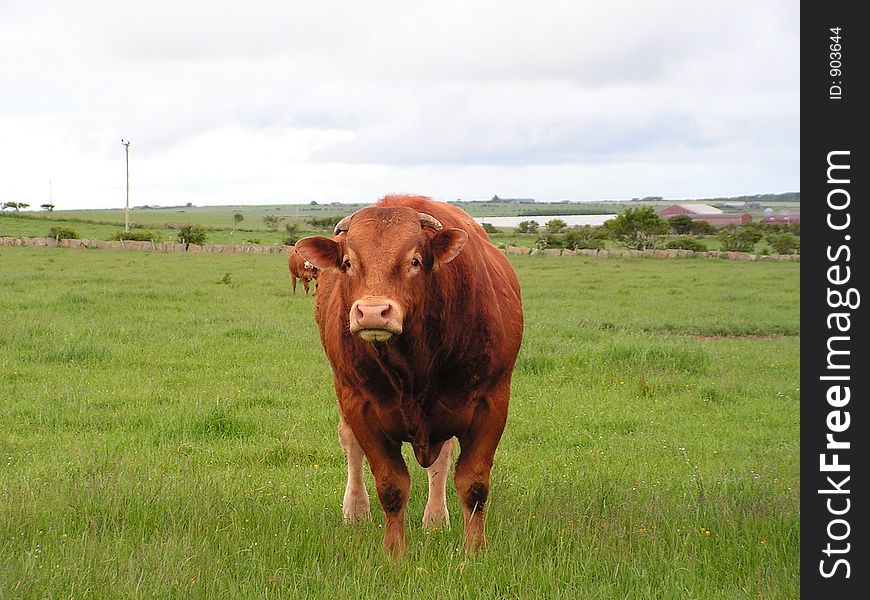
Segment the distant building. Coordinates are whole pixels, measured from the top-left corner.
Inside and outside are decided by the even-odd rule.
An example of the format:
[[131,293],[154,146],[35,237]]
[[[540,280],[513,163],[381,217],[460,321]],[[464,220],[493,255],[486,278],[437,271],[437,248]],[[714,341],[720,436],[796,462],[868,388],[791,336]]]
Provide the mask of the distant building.
[[676,215],[687,214],[694,217],[696,215],[708,215],[723,214],[723,210],[707,204],[687,204],[675,204],[662,209],[659,213],[660,217],[665,218]]
[[694,220],[705,221],[714,227],[722,227],[728,225],[740,225],[751,221],[751,216],[747,213],[726,213],[719,209],[713,206],[705,204],[690,204],[675,204],[667,207],[658,213],[661,218],[666,219],[673,216],[680,215],[688,215]]
[[765,224],[779,224],[800,223],[800,214],[778,214],[776,215],[770,215],[763,218],[761,222]]
[[490,201],[491,202],[515,203],[524,204],[532,204],[536,202],[534,198],[502,198],[495,194]]

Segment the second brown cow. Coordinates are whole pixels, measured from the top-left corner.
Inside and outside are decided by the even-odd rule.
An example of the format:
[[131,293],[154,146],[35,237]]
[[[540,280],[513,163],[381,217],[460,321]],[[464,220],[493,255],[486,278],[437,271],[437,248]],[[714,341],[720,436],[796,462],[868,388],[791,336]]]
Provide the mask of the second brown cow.
[[383,545],[395,557],[407,545],[404,516],[411,480],[400,450],[404,442],[411,443],[417,462],[428,471],[429,496],[423,519],[424,526],[436,526],[448,520],[445,490],[456,437],[461,448],[454,479],[464,514],[466,547],[473,550],[485,544],[484,512],[489,496],[490,468],[507,419],[512,371],[522,340],[523,320],[519,282],[508,260],[490,243],[483,229],[459,208],[422,197],[388,196],[373,206],[364,208],[338,223],[333,237],[308,237],[297,242],[298,253],[321,270],[315,313],[324,349],[332,367],[340,414],[339,437],[349,465],[343,508],[346,520],[369,516],[369,499],[362,477],[363,457],[368,459],[386,520]]
[[292,292],[295,296],[297,279],[301,280],[305,294],[308,295],[309,289],[309,282],[315,280],[316,287],[317,269],[311,263],[300,256],[295,247],[289,250],[288,264],[292,285]]

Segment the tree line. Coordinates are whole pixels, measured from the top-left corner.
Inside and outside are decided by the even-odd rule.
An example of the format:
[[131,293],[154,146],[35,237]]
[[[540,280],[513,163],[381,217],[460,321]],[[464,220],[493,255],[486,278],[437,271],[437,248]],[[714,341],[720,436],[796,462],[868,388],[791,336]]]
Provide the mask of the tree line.
[[[722,251],[752,252],[758,242],[765,240],[773,251],[778,254],[800,253],[800,223],[778,224],[769,224],[750,222],[739,225],[730,225],[717,229],[707,221],[694,219],[688,215],[678,215],[665,219],[660,218],[652,207],[627,208],[621,214],[599,226],[584,226],[568,227],[565,221],[557,218],[547,221],[543,226],[535,220],[521,221],[513,232],[520,235],[537,235],[535,246],[539,248],[600,249],[605,247],[607,240],[611,240],[624,247],[637,250],[653,249],[662,244],[664,248],[706,251],[705,238],[714,237],[718,240]],[[483,223],[484,228],[490,233],[499,232],[491,224]]]

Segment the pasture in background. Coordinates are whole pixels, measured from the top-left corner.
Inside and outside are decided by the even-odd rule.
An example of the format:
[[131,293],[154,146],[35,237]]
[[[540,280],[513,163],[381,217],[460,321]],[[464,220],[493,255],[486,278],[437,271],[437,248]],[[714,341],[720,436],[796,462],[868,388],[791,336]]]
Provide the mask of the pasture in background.
[[[85,210],[19,211],[11,209],[0,212],[0,237],[57,237],[52,228],[62,227],[73,231],[83,239],[111,240],[120,238],[171,242],[176,241],[183,227],[200,227],[208,244],[292,245],[300,237],[328,232],[341,216],[347,215],[368,204],[342,204],[337,202],[328,204],[136,207],[131,212],[131,231],[124,234],[124,211],[120,209]],[[548,232],[546,226],[552,219],[560,219],[567,226],[587,224],[597,225],[628,209],[650,207],[657,211],[678,201],[652,197],[625,201],[522,203],[508,200],[458,201],[454,203],[486,225],[494,244],[535,247],[571,247],[570,242]],[[799,193],[784,193],[707,200],[729,211],[749,212],[756,223],[766,216],[763,207],[777,211],[800,212]],[[665,235],[658,240],[658,247],[665,248],[670,243],[697,250],[703,249],[696,244],[687,247],[685,235]],[[725,250],[716,235],[691,236],[705,250]],[[753,244],[755,254],[786,253],[765,239]],[[599,240],[606,249],[618,249],[624,247],[612,239]],[[516,225],[537,222],[534,232]],[[749,202],[753,207],[734,208],[728,205]]]
[[526,334],[514,376],[511,415],[495,460],[487,527],[491,547],[475,556],[462,553],[461,513],[451,481],[447,495],[453,528],[425,534],[419,526],[425,502],[426,476],[407,453],[413,482],[408,509],[410,550],[405,560],[391,564],[382,552],[379,509],[371,523],[340,525],[346,466],[336,435],[337,415],[330,373],[312,317],[314,298],[291,297],[284,255],[198,254],[4,247],[0,252],[0,593],[0,597],[315,597],[632,598],[793,598],[799,596],[799,263],[674,259],[597,260],[580,257],[513,257],[523,288]]

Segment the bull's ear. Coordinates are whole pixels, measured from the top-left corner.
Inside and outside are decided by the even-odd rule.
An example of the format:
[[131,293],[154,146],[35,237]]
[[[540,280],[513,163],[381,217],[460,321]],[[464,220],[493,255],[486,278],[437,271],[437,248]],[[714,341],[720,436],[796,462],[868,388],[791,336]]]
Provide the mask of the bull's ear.
[[468,239],[468,235],[463,229],[454,228],[441,231],[430,240],[430,245],[436,265],[449,262],[459,255]]
[[295,245],[296,250],[299,255],[317,268],[326,269],[339,266],[342,258],[342,248],[338,242],[322,236],[312,236],[298,240]]

